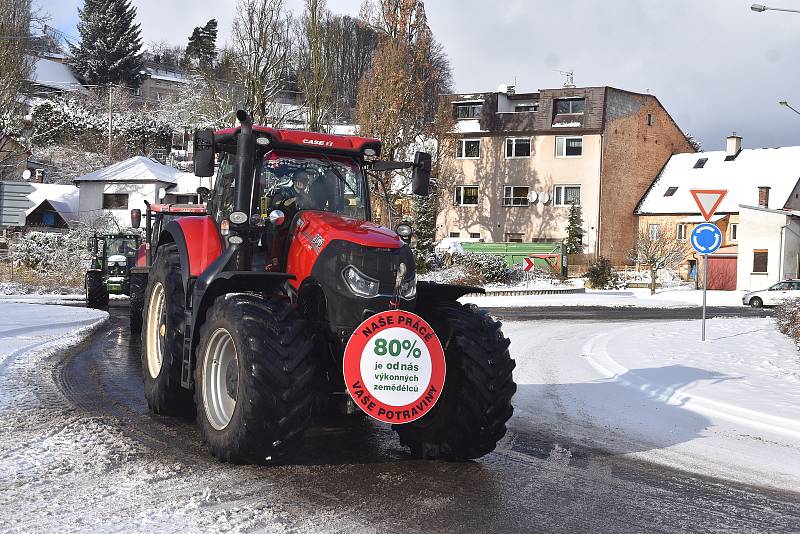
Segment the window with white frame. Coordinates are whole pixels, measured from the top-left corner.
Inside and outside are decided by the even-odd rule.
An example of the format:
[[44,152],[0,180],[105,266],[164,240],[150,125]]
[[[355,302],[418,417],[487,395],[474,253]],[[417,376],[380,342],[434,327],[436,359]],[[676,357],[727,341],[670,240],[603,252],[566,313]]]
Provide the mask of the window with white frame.
[[480,158],[480,139],[458,139],[456,158],[459,159],[476,159]]
[[506,138],[506,144],[505,155],[507,159],[518,158],[529,158],[531,155],[531,137],[526,137],[524,138]]
[[658,224],[649,224],[648,227],[648,234],[651,241],[654,241],[659,239],[660,233],[660,225]]
[[560,137],[556,137],[556,157],[562,158],[569,157],[578,157],[582,156],[582,137]]
[[507,242],[520,243],[524,242],[524,234],[522,233],[506,233],[505,236],[505,241]]
[[455,104],[456,112],[456,119],[474,119],[479,117],[481,113],[482,109],[482,103],[462,103],[460,104]]
[[730,226],[730,241],[735,243],[738,239],[738,223],[731,223]]
[[480,239],[481,235],[480,233],[470,232],[469,235],[471,239]]
[[456,186],[454,193],[454,205],[464,205],[469,206],[478,204],[478,186],[469,186],[465,185],[463,186]]
[[449,232],[449,237],[452,238],[460,238],[460,232]]
[[554,189],[554,206],[561,206],[580,205],[580,191],[581,189],[579,185],[556,185]]
[[686,224],[677,224],[677,239],[680,241],[685,241],[686,239]]
[[528,206],[529,202],[528,198],[529,192],[529,186],[504,186],[503,201],[503,206]]

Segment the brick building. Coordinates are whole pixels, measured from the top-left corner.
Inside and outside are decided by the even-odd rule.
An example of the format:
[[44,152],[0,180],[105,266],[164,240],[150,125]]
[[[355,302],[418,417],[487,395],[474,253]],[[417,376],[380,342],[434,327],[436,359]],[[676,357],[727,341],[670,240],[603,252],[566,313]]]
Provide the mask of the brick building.
[[569,87],[541,90],[534,93],[516,93],[513,87],[501,86],[497,92],[446,95],[456,120],[454,153],[443,162],[449,198],[442,207],[437,223],[437,238],[452,237],[489,242],[561,241],[567,236],[567,221],[570,205],[577,202],[582,208],[584,252],[609,258],[615,264],[627,263],[638,225],[633,211],[658,171],[673,154],[695,151],[685,136],[655,96],[630,92],[610,87]]

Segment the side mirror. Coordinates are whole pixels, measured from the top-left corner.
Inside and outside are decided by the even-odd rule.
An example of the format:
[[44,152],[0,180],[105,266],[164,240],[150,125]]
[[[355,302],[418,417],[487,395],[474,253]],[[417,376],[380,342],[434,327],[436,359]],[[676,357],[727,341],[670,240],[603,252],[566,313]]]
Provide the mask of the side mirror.
[[211,193],[210,189],[202,186],[197,188],[196,192],[199,197],[201,202],[205,202],[210,198],[211,194]]
[[194,153],[193,159],[194,163],[194,172],[197,177],[210,177],[214,175],[215,162],[214,139],[214,133],[212,129],[195,130],[193,143]]
[[136,229],[140,228],[142,215],[141,209],[131,209],[131,226]]
[[421,196],[427,196],[429,193],[432,164],[432,159],[430,153],[421,152],[417,152],[415,156],[412,179],[412,193]]

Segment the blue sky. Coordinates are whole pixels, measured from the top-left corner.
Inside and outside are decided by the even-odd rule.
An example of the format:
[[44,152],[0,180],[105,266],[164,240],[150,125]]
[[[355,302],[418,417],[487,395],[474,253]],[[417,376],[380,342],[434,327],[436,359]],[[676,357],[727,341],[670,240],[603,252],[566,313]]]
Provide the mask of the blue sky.
[[[800,77],[796,59],[800,44],[800,14],[774,12],[754,13],[749,8],[751,0],[505,0],[495,3],[473,0],[427,0],[426,7],[432,29],[452,59],[457,91],[494,90],[500,83],[516,83],[519,92],[559,86],[563,80],[555,69],[574,69],[577,85],[611,85],[629,90],[655,93],[683,129],[700,138],[706,149],[722,149],[725,136],[734,130],[744,137],[744,145],[749,148],[800,144],[800,116],[778,105],[778,100],[787,100],[800,110]],[[212,18],[219,19],[221,39],[228,39],[236,0],[134,0],[145,41],[162,40],[184,43],[193,28]],[[83,0],[38,0],[43,9],[51,13],[53,25],[70,34],[76,34],[77,8]],[[327,0],[331,11],[356,15],[362,0]],[[773,7],[800,8],[800,0],[777,0]],[[286,0],[293,9],[299,10],[303,0]]]

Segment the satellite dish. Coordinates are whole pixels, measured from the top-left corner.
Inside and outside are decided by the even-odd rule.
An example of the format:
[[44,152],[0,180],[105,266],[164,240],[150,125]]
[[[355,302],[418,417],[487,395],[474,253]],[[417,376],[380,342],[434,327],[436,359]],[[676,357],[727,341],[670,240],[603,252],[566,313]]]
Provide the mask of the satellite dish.
[[539,194],[534,191],[530,191],[528,196],[528,200],[530,204],[535,204],[539,198]]
[[539,200],[544,204],[545,204],[549,203],[550,199],[550,194],[547,192],[542,192],[537,196],[539,196]]
[[27,181],[28,179],[29,181],[32,175],[31,170],[25,169],[22,174],[22,178]]
[[160,188],[158,191],[158,197],[161,201],[162,200],[165,198],[166,194],[166,192],[165,188]]

